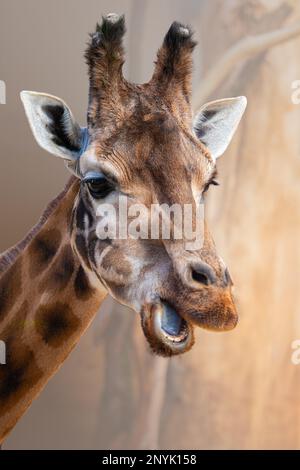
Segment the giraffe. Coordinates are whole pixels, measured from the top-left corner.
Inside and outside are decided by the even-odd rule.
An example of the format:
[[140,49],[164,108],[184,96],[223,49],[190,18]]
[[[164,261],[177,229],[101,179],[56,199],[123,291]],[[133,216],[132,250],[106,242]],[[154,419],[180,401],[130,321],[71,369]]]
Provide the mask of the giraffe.
[[118,209],[120,193],[131,205],[137,201],[149,208],[153,202],[182,205],[190,204],[194,210],[202,202],[209,187],[216,184],[216,161],[225,151],[233,136],[246,107],[246,97],[239,97],[219,100],[203,105],[193,118],[190,104],[193,40],[191,28],[175,22],[171,25],[158,52],[153,75],[148,83],[140,85],[129,83],[122,75],[124,52],[122,42],[125,31],[125,17],[109,13],[97,26],[89,41],[85,55],[89,74],[89,97],[86,128],[80,127],[66,103],[58,97],[43,93],[23,91],[21,97],[31,129],[38,143],[50,153],[63,159],[71,173],[67,186],[47,207],[39,221],[21,242],[5,252],[0,259],[0,339],[5,342],[7,354],[6,365],[0,367],[0,444],[70,353],[92,320],[107,293],[140,315],[142,329],[153,353],[167,357],[181,354],[191,349],[194,342],[194,325],[221,332],[236,327],[238,318],[232,294],[232,282],[228,269],[218,254],[206,223],[203,228],[203,243],[199,250],[188,250],[182,240],[170,239],[99,237],[97,225],[101,219],[99,212],[106,202]]

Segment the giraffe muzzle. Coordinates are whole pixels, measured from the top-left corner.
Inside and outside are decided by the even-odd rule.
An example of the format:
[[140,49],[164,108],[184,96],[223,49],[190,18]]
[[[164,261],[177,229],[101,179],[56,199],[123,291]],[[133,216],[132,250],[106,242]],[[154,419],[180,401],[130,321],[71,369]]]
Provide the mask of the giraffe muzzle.
[[194,343],[193,327],[177,313],[175,309],[168,303],[164,301],[160,301],[144,307],[142,313],[142,326],[146,337],[155,353],[165,356],[171,356],[184,353],[190,349]]

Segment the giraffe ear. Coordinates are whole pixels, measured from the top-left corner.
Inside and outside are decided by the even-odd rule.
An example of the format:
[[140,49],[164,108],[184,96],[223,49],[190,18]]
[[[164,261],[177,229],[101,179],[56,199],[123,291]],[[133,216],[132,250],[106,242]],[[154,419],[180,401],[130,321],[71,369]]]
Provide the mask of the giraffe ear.
[[85,149],[87,145],[87,129],[81,128],[74,118],[71,111],[64,101],[54,96],[48,94],[29,91],[22,91],[20,95],[32,131],[39,145],[50,153],[68,160],[74,161],[78,159]]
[[201,107],[194,120],[193,126],[195,134],[208,149],[215,160],[223,154],[227,148],[236,130],[244,112],[247,104],[247,98],[242,96],[241,97],[222,99],[208,103]]

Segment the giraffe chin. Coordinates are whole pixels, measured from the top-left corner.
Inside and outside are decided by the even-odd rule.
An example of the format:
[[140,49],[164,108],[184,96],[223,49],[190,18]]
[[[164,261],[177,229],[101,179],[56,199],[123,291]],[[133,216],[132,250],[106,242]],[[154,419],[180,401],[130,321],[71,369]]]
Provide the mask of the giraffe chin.
[[181,354],[191,349],[194,343],[194,339],[193,326],[181,317],[167,302],[160,301],[153,304],[144,306],[141,313],[142,325],[143,330],[153,352],[156,354],[167,357]]

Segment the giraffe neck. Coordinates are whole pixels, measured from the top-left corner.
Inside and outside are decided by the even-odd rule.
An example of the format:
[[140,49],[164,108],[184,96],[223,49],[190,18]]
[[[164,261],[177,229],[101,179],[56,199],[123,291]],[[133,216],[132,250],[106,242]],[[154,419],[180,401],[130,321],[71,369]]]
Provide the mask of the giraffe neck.
[[6,343],[6,365],[0,365],[0,444],[47,382],[65,360],[90,323],[106,295],[106,291],[95,283],[92,273],[85,271],[78,257],[72,249],[70,235],[70,224],[72,211],[78,190],[79,182],[73,179],[66,190],[49,205],[41,220],[24,240],[3,255],[0,261],[0,307],[0,340]]

